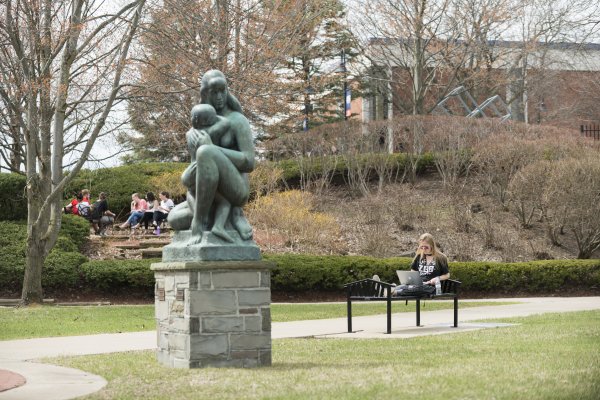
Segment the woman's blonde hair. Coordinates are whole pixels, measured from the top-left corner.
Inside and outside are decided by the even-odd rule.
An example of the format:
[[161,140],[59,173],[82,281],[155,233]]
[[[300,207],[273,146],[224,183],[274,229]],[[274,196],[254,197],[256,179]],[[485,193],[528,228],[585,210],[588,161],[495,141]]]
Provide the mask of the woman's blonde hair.
[[424,233],[419,237],[418,242],[418,246],[416,252],[415,259],[420,256],[422,258],[424,254],[424,250],[420,248],[422,242],[427,243],[430,247],[432,255],[437,263],[441,260],[446,260],[446,256],[439,250],[432,235],[428,233]]

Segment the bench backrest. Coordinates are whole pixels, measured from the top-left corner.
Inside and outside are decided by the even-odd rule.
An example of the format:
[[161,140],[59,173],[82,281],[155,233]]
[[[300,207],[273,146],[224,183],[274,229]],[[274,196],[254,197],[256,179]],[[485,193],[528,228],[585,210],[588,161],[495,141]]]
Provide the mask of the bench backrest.
[[448,279],[449,280],[445,280],[441,281],[442,294],[443,293],[449,293],[458,294],[461,282],[456,280]]
[[[387,297],[387,294],[394,285],[384,282],[378,281],[371,279],[364,279],[358,281],[352,282],[344,285],[348,297]],[[442,290],[442,294],[458,294],[461,282],[449,279],[441,282]]]
[[365,279],[358,281],[352,282],[344,285],[347,291],[347,295],[353,297],[355,296],[360,297],[384,297],[386,296],[385,292],[386,288],[389,292],[393,286],[393,285],[383,282],[370,279]]

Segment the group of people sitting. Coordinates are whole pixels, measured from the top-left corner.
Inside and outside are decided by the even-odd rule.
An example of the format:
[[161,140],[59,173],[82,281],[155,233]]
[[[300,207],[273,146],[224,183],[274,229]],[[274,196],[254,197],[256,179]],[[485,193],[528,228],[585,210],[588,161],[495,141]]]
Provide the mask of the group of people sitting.
[[[163,191],[159,195],[160,201],[156,199],[153,192],[148,192],[145,198],[140,198],[138,193],[133,193],[132,198],[130,215],[125,223],[118,225],[118,228],[123,229],[131,228],[133,230],[143,227],[145,233],[149,231],[151,225],[154,235],[160,235],[161,224],[166,220],[168,214],[175,205],[168,192]],[[68,204],[64,206],[64,212],[68,214],[78,215],[89,220],[96,235],[105,236],[109,227],[113,225],[116,215],[108,209],[107,195],[102,191],[95,202],[90,201],[91,197],[89,189],[82,189]]]
[[148,192],[145,198],[141,198],[138,193],[132,194],[131,209],[129,218],[123,224],[119,225],[120,230],[130,228],[134,231],[139,228],[144,230],[144,232],[148,232],[151,225],[152,231],[155,235],[160,235],[161,223],[166,220],[169,213],[175,205],[168,192],[164,191],[159,194],[160,201],[156,198],[153,192]]
[[108,228],[113,225],[114,219],[116,215],[108,209],[108,205],[106,193],[101,192],[97,200],[93,202],[90,201],[91,197],[89,190],[85,189],[78,193],[64,208],[64,212],[66,213],[80,216],[89,220],[96,235],[105,236]]

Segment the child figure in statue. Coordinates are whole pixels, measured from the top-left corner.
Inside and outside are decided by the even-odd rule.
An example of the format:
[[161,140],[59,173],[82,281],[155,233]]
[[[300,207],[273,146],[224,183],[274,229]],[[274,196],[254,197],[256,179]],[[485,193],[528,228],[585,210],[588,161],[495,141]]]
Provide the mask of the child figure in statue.
[[[196,155],[201,146],[220,142],[225,137],[229,135],[230,122],[224,117],[217,115],[215,108],[209,104],[198,104],[192,108],[191,115],[192,127],[186,134],[186,138],[191,159],[191,163],[186,169],[182,175],[182,183],[189,188],[195,188],[197,168]],[[215,201],[215,219],[211,232],[215,235],[228,242],[233,242],[233,238],[225,231],[225,223],[231,209],[230,203],[218,195]],[[188,192],[188,203],[192,209],[196,206],[193,197],[189,195],[196,190]],[[225,218],[219,218],[219,216],[225,216]]]

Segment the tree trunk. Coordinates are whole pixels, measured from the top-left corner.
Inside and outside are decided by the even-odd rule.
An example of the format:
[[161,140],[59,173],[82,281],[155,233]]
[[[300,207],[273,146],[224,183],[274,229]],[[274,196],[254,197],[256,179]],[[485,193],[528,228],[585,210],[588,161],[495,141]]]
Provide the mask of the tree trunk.
[[[47,236],[48,225],[47,218],[40,218],[40,211],[45,198],[49,195],[49,184],[43,181],[45,176],[49,177],[48,171],[44,169],[40,175],[29,169],[27,175],[27,202],[28,206],[27,231],[26,265],[21,297],[22,302],[26,304],[35,303],[41,303],[43,299],[43,293],[41,279],[44,261],[49,251]],[[36,159],[33,151],[29,151],[27,157],[29,166],[35,163]],[[48,168],[47,164],[42,164],[42,168]]]
[[217,0],[215,3],[218,27],[218,44],[217,42],[218,49],[217,62],[220,66],[220,70],[226,74],[228,67],[227,57],[229,53],[229,40],[230,36],[229,15],[229,0]]
[[44,261],[47,255],[44,249],[44,241],[36,241],[32,238],[41,236],[32,234],[27,236],[26,265],[21,299],[25,304],[36,303],[42,303],[43,297],[43,293],[41,279]]

